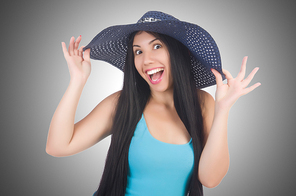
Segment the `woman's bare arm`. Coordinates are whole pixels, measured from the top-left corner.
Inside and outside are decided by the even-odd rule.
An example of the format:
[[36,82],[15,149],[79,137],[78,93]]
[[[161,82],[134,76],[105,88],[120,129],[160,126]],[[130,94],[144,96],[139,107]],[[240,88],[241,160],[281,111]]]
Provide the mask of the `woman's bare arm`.
[[204,186],[211,188],[218,185],[226,174],[229,167],[229,154],[227,136],[227,125],[229,110],[239,97],[248,93],[260,86],[260,83],[256,83],[250,87],[247,87],[258,70],[258,68],[256,68],[251,72],[247,78],[245,78],[246,65],[247,57],[244,57],[241,69],[237,77],[233,78],[229,72],[225,70],[223,70],[227,80],[227,84],[223,84],[221,75],[216,70],[212,70],[216,78],[217,84],[217,88],[215,97],[215,101],[208,93],[203,92],[204,103],[203,106],[203,110],[205,137],[206,142],[200,158],[199,167],[199,179]]
[[112,125],[112,121],[119,92],[108,97],[96,106],[92,112],[79,122],[74,125],[75,115],[79,100],[86,82],[90,74],[91,67],[89,50],[86,50],[83,55],[82,47],[78,49],[79,44],[81,40],[81,36],[79,36],[75,42],[74,36],[71,38],[68,51],[64,42],[62,46],[65,58],[67,62],[71,78],[69,85],[56,110],[52,118],[49,129],[46,150],[47,153],[53,156],[70,156],[88,148],[110,134],[110,130]]
[[205,137],[205,142],[203,151],[200,158],[199,167],[199,178],[202,184],[207,187],[210,188],[217,186],[226,174],[228,170],[229,164],[229,155],[227,137],[227,128],[228,112],[215,112],[215,102],[213,98],[209,93],[203,92],[204,101],[203,108],[204,125]]

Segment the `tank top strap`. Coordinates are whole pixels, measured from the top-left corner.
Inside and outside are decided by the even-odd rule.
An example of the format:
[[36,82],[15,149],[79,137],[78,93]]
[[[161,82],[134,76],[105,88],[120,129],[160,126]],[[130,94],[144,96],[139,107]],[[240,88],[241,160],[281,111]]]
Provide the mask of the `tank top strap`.
[[147,130],[148,129],[145,121],[143,113],[142,112],[141,118],[138,123],[134,132],[134,137],[133,135],[134,139],[136,139],[141,138],[145,133]]

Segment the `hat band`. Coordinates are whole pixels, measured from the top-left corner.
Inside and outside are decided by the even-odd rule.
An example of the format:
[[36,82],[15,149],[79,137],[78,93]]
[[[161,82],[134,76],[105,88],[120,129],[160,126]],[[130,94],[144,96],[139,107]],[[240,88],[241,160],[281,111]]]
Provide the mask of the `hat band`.
[[150,17],[148,18],[144,18],[140,19],[137,23],[143,23],[150,22],[154,22],[161,21],[161,19],[158,19]]

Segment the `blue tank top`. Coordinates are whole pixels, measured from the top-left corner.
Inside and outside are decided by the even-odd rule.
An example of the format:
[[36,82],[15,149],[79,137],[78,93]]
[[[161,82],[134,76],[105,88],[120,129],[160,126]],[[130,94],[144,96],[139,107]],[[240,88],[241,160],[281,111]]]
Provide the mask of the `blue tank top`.
[[128,181],[125,196],[134,196],[138,195],[145,196],[161,196],[165,195],[176,196],[181,196],[187,194],[189,182],[192,174],[194,162],[194,156],[192,144],[192,138],[187,144],[179,145],[162,142],[154,138],[150,133],[148,129],[143,114],[136,128],[130,144],[128,159],[129,165],[129,172],[127,178]]

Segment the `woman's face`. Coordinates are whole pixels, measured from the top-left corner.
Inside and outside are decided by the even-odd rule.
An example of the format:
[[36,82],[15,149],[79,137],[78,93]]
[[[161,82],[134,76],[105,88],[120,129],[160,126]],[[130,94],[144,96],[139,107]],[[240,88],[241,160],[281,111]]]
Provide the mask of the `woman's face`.
[[134,60],[135,66],[138,72],[149,85],[152,92],[153,91],[159,91],[163,92],[172,89],[173,84],[173,80],[171,74],[170,58],[169,54],[168,49],[160,40],[151,34],[144,32],[140,32],[134,36],[133,46]]

